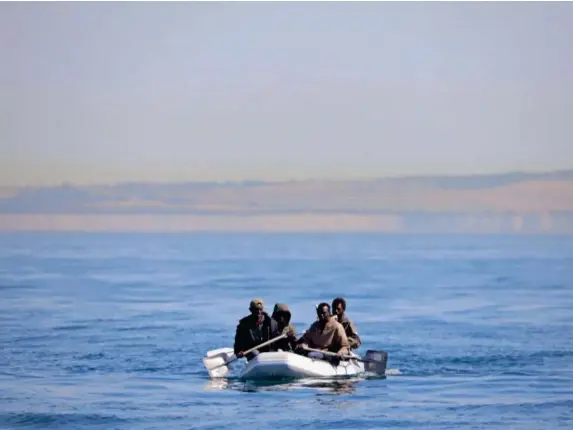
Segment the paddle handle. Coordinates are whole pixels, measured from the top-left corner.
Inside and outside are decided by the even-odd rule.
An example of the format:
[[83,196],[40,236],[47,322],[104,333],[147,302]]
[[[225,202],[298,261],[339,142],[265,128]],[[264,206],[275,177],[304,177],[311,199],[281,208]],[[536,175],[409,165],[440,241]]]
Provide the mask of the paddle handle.
[[341,359],[352,360],[356,360],[360,362],[370,362],[370,360],[366,360],[350,355],[344,355],[340,356],[337,354],[329,351],[319,350],[321,349],[307,348],[309,347],[303,349],[306,351],[309,351],[318,352],[323,354],[327,356],[336,357],[340,357]]
[[[286,333],[274,338],[269,340],[252,348],[245,351],[244,351],[243,355],[245,356],[250,353],[256,350],[271,344],[277,341],[287,337]],[[226,365],[238,359],[239,358],[235,356],[235,357],[224,364],[225,365]]]

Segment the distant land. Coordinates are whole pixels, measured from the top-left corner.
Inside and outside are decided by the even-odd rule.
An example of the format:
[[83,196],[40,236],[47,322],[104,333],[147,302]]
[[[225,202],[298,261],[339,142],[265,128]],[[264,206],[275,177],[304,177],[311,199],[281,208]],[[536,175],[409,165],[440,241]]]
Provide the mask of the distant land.
[[141,182],[80,186],[67,183],[54,187],[0,187],[0,231],[156,231],[160,232],[197,231],[290,231],[363,231],[400,233],[573,234],[573,169],[544,173],[515,173],[459,176],[419,176],[386,178],[366,180],[307,180],[276,182],[255,181],[224,182],[146,183]]

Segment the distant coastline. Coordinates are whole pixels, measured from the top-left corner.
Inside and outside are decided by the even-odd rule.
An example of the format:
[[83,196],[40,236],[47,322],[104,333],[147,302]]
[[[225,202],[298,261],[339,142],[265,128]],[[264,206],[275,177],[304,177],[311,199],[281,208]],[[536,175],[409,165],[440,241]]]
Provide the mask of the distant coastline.
[[52,187],[0,187],[0,231],[190,231],[333,232],[342,231],[404,233],[573,234],[573,169],[554,172],[456,176],[419,176],[365,180],[308,180],[277,182],[252,181],[234,182],[145,183],[139,182],[92,186],[78,186],[68,183]]

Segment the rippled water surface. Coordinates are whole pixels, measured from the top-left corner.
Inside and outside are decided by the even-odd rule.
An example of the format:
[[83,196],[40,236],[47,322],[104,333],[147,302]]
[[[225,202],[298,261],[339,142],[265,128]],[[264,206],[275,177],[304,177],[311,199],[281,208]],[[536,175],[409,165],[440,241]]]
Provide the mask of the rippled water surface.
[[[499,428],[540,429],[573,428],[573,241],[571,237],[492,237],[348,235],[268,235],[1,234],[0,240],[0,424],[1,428],[83,429],[336,428]],[[357,324],[365,349],[388,350],[391,373],[384,378],[362,378],[339,381],[312,380],[281,384],[243,383],[234,379],[210,381],[200,359],[208,350],[232,345],[236,321],[247,314],[248,301],[261,296],[270,310],[275,302],[286,302],[293,311],[293,322],[300,332],[314,320],[314,304],[342,295],[348,299],[348,314]]]

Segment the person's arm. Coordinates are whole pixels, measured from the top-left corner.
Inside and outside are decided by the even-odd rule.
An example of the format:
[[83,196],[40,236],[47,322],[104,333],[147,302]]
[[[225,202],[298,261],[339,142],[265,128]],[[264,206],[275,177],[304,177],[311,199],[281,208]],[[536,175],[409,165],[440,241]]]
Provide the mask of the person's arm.
[[282,334],[280,329],[279,328],[278,324],[275,320],[271,318],[271,338],[275,338],[281,335]]
[[335,352],[339,355],[344,355],[349,354],[350,351],[349,342],[344,329],[342,325],[338,323],[335,335],[336,343],[336,348],[339,349]]
[[[270,336],[269,340],[277,337],[281,335],[282,334],[277,322],[272,317],[270,320]],[[281,340],[276,342],[272,344],[268,347],[270,351],[278,351],[279,348],[284,350],[284,339]]]
[[307,348],[309,345],[310,339],[309,334],[312,329],[312,325],[308,330],[304,332],[302,336],[296,341],[297,348]]
[[291,351],[295,349],[296,347],[296,328],[293,326],[289,325],[287,328],[287,335],[289,335],[289,337],[285,340],[288,347]]
[[348,330],[349,332],[347,336],[348,338],[350,348],[353,349],[359,348],[361,345],[361,340],[358,334],[356,327],[353,323],[353,322],[349,320]]
[[242,333],[242,328],[240,323],[236,326],[236,330],[234,342],[234,351],[235,355],[237,355],[244,350],[244,345]]

